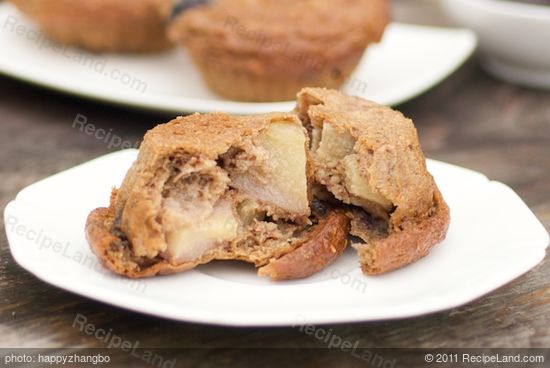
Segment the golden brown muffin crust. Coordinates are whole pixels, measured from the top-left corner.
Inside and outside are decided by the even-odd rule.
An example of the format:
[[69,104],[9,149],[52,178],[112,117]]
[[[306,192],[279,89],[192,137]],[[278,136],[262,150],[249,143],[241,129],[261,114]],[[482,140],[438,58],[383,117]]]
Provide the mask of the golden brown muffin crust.
[[[88,219],[86,230],[91,247],[107,267],[120,274],[136,277],[181,271],[215,259],[235,259],[250,262],[261,268],[259,274],[278,280],[309,276],[334,261],[346,247],[348,233],[360,238],[364,243],[354,245],[358,252],[362,269],[366,274],[379,274],[405,266],[427,255],[431,249],[445,238],[450,219],[449,209],[427,168],[414,126],[411,121],[392,109],[335,91],[309,88],[299,93],[296,114],[270,114],[247,117],[237,117],[224,114],[193,115],[158,126],[146,134],[138,158],[129,171],[120,189],[113,191],[110,208],[93,210]],[[202,187],[217,188],[216,181],[223,187],[227,178],[218,165],[227,163],[223,157],[233,148],[264,131],[274,122],[293,125],[307,130],[311,137],[311,150],[306,168],[309,186],[315,176],[317,191],[310,190],[308,206],[313,207],[313,227],[292,217],[287,217],[288,223],[258,222],[250,228],[248,238],[241,241],[241,247],[226,246],[206,251],[199,257],[190,261],[172,263],[164,258],[167,246],[166,229],[162,215],[168,180],[188,170],[200,172],[210,179],[198,186],[194,192],[200,192]],[[351,197],[340,198],[332,186],[325,184],[325,162],[320,160],[318,152],[327,125],[332,126],[354,143],[345,154],[359,158],[358,174],[377,195],[365,206],[348,201]],[[224,200],[236,200],[240,194],[227,190]],[[214,196],[209,201],[220,202],[215,190],[198,194]],[[335,146],[349,146],[349,141],[341,140]],[[321,201],[330,211],[316,209]],[[381,199],[390,202],[391,206],[378,203]],[[385,212],[382,217],[374,208]]]
[[232,99],[250,101],[279,101],[292,99],[300,89],[307,86],[337,88],[347,80],[363,55],[367,46],[381,39],[383,31],[389,20],[388,0],[342,0],[337,3],[324,0],[217,0],[208,5],[194,7],[179,16],[170,28],[171,39],[187,48],[210,88],[221,95]]
[[301,244],[292,252],[288,253],[264,266],[259,269],[258,274],[261,276],[267,276],[272,280],[289,280],[307,277],[320,271],[333,262],[343,253],[347,245],[347,241],[340,241],[347,238],[349,231],[349,220],[343,211],[339,210],[335,210],[330,212],[325,217],[321,218],[318,226],[313,227],[310,233],[306,233],[297,241]]
[[[171,210],[167,202],[172,196],[175,189],[178,203],[185,205],[187,195],[212,203],[228,202],[233,204],[232,211],[245,211],[240,207],[243,194],[226,186],[227,174],[220,168],[226,164],[225,155],[232,149],[262,134],[273,126],[287,125],[296,127],[303,134],[304,142],[300,143],[306,157],[308,143],[306,132],[295,114],[270,114],[251,117],[239,117],[222,114],[196,114],[155,127],[146,134],[137,159],[128,172],[119,190],[112,191],[110,208],[101,208],[92,212],[87,220],[86,233],[91,246],[105,266],[117,273],[132,277],[143,277],[184,270],[215,259],[235,259],[253,263],[260,267],[283,256],[289,256],[307,242],[308,247],[316,244],[311,234],[323,234],[323,241],[332,243],[340,251],[347,246],[346,231],[324,231],[325,227],[334,228],[334,223],[342,224],[343,228],[349,226],[349,219],[341,212],[318,214],[310,221],[310,209],[303,213],[280,213],[289,222],[279,221],[274,217],[263,220],[242,220],[248,232],[238,236],[235,242],[223,244],[201,253],[200,257],[182,261],[166,257],[170,245],[166,234],[176,229],[171,227],[171,219],[166,212]],[[199,182],[188,194],[177,185],[180,176],[185,175],[187,171],[200,173]],[[328,264],[336,258],[333,253],[323,256],[322,251],[314,265],[293,275],[303,278],[318,267]],[[304,167],[306,178],[312,178],[311,168],[307,159]],[[323,221],[323,216],[328,216],[331,221]],[[317,248],[326,251],[330,250],[325,246]],[[264,208],[272,208],[262,203],[258,204]],[[221,191],[217,195],[217,182]]]
[[131,240],[135,254],[141,256],[156,257],[158,253],[166,249],[162,226],[157,216],[162,205],[162,189],[171,175],[170,166],[177,162],[181,166],[189,165],[189,168],[213,165],[220,155],[227,152],[232,147],[265,129],[274,121],[302,126],[293,114],[272,114],[249,117],[240,117],[223,114],[195,114],[185,117],[180,117],[167,124],[162,124],[151,130],[145,135],[138,158],[128,173],[121,187],[116,205],[120,222],[120,228]]
[[10,0],[25,14],[38,24],[42,31],[51,38],[67,45],[81,47],[94,51],[103,52],[153,52],[165,50],[172,46],[167,37],[166,24],[171,8],[171,0]]
[[[353,154],[359,156],[360,174],[375,191],[391,202],[393,208],[389,211],[386,225],[373,226],[356,209],[349,212],[352,219],[351,234],[359,237],[365,241],[367,245],[355,245],[360,254],[363,270],[368,273],[383,273],[410,263],[426,255],[432,247],[443,240],[450,220],[448,208],[427,168],[415,128],[411,120],[393,109],[356,97],[351,97],[334,90],[306,88],[299,93],[297,111],[307,128],[311,133],[313,146],[321,139],[318,135],[326,123],[354,137]],[[313,152],[316,179],[326,179],[320,174],[324,169],[323,164],[317,161]],[[367,209],[370,217],[379,217],[377,212]]]
[[420,217],[426,216],[433,207],[433,195],[435,184],[432,177],[428,172],[415,128],[411,120],[406,118],[399,112],[387,107],[356,97],[350,97],[336,91],[323,89],[305,89],[299,94],[298,109],[302,115],[307,114],[309,123],[319,128],[326,122],[330,122],[347,131],[356,139],[354,149],[361,157],[363,174],[367,177],[369,184],[393,203],[396,208],[391,217],[393,227],[402,226],[403,222],[410,220],[414,222]]
[[258,74],[268,71],[265,65],[255,64],[258,59],[288,73],[298,72],[303,73],[304,61],[312,71],[316,68],[324,68],[335,61],[347,58],[350,53],[363,52],[367,44],[379,41],[389,18],[386,0],[342,0],[337,3],[323,0],[217,0],[211,5],[200,6],[187,11],[178,18],[172,28],[173,39],[182,41],[189,46],[200,48],[222,58],[219,63],[230,63],[232,69],[245,69]]
[[437,189],[434,194],[433,211],[426,219],[420,219],[415,225],[410,225],[401,231],[396,231],[386,235],[381,235],[375,230],[365,228],[365,223],[359,223],[356,216],[352,221],[352,226],[355,230],[355,234],[365,239],[366,243],[352,245],[358,252],[362,269],[365,274],[373,275],[385,273],[408,265],[426,256],[433,247],[444,240],[447,232],[450,220],[450,212],[439,191]]

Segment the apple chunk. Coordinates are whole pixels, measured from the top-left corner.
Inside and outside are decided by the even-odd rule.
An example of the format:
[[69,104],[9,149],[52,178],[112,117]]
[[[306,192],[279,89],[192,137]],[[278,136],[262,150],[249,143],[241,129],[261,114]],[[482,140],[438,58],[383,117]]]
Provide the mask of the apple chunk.
[[387,212],[391,210],[393,205],[392,202],[387,199],[373,189],[369,184],[366,178],[364,178],[361,174],[357,155],[348,155],[343,161],[345,173],[345,186],[347,190],[352,196],[378,204]]
[[356,141],[348,132],[338,130],[330,123],[323,124],[321,141],[317,150],[315,153],[317,159],[326,162],[341,160],[346,156],[353,153],[353,151]]
[[322,129],[321,140],[315,154],[316,163],[326,170],[319,170],[316,177],[339,199],[349,204],[352,204],[373,209],[372,203],[378,205],[386,212],[391,211],[393,204],[388,199],[384,197],[371,186],[361,172],[358,157],[354,150],[356,140],[348,131],[336,128],[332,123],[324,122]]
[[229,202],[223,202],[216,205],[211,214],[202,221],[197,221],[193,223],[188,223],[177,230],[168,234],[167,239],[168,246],[164,256],[171,262],[177,264],[197,260],[206,252],[214,248],[221,243],[235,239],[238,233],[239,223],[234,214]]
[[309,215],[309,208],[306,169],[307,160],[306,153],[306,136],[304,130],[297,125],[282,122],[272,124],[254,139],[254,144],[267,154],[267,159],[261,163],[261,167],[252,167],[249,171],[233,175],[231,185],[255,199],[271,204],[287,212],[298,215]]

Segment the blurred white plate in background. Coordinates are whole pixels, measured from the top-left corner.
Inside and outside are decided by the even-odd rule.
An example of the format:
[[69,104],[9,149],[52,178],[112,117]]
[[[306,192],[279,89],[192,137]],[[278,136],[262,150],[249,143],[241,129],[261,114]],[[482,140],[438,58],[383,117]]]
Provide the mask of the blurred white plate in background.
[[479,38],[482,63],[486,70],[500,79],[517,84],[533,87],[550,89],[550,7],[548,2],[544,5],[513,1],[491,0],[443,0],[444,7],[452,18],[462,26],[470,28],[476,32]]
[[253,266],[234,261],[216,262],[175,275],[138,280],[129,280],[113,274],[103,268],[88,246],[84,232],[86,217],[93,208],[108,205],[111,187],[119,185],[138,151],[128,150],[104,156],[36,183],[22,190],[6,208],[4,214],[6,232],[13,258],[24,268],[46,282],[66,290],[97,300],[131,310],[176,320],[235,326],[270,326],[368,321],[410,317],[457,307],[494,290],[526,272],[543,260],[549,240],[546,230],[519,197],[505,184],[490,181],[482,174],[445,163],[428,160],[428,166],[451,209],[451,221],[446,240],[436,246],[428,256],[410,266],[381,276],[367,277],[362,274],[355,251],[351,249],[320,273],[303,280],[276,283],[257,277]]
[[[144,56],[133,56],[106,54],[93,54],[53,43],[37,32],[35,27],[10,4],[0,4],[0,73],[60,91],[118,104],[172,113],[223,111],[238,114],[249,114],[292,110],[295,102],[267,103],[246,103],[224,100],[209,91],[184,51],[178,49],[164,54]],[[360,65],[343,87],[344,92],[363,97],[388,105],[395,105],[419,95],[443,80],[458,68],[472,53],[476,46],[476,36],[468,30],[436,28],[393,23],[388,28],[381,44],[370,47]]]

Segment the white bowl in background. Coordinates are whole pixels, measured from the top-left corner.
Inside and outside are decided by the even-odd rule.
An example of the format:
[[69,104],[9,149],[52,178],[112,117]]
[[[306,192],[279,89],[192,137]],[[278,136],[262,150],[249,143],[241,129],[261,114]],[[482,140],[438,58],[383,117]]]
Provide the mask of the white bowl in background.
[[474,30],[479,38],[483,66],[493,75],[507,81],[528,86],[542,88],[550,88],[550,6],[525,3],[508,0],[442,0],[443,4],[450,17],[461,25]]

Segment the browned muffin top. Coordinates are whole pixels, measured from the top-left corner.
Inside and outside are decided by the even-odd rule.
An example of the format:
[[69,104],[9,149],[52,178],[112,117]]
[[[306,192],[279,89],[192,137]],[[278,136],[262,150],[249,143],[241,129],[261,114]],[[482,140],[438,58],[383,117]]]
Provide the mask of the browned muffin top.
[[168,40],[166,26],[172,4],[171,0],[10,0],[22,12],[35,22],[47,36],[61,43],[102,52],[152,52],[161,51],[171,47],[172,43]]
[[295,55],[297,63],[314,63],[315,60],[300,59],[298,55],[314,55],[324,61],[336,60],[358,50],[363,50],[370,42],[378,42],[388,21],[387,0],[341,0],[337,1],[317,0],[217,0],[211,5],[198,6],[183,13],[176,21],[172,29],[172,36],[174,40],[196,44],[206,41],[216,43],[216,49],[211,51],[215,56],[216,50],[239,55],[244,60],[249,57],[261,55],[265,59],[274,61],[280,59],[280,55]]
[[298,110],[304,119],[318,129],[326,122],[333,124],[339,129],[349,132],[355,140],[354,151],[360,155],[361,174],[368,178],[369,183],[396,207],[391,216],[391,226],[402,227],[409,221],[415,222],[430,215],[434,204],[434,194],[436,186],[432,177],[427,170],[415,127],[411,120],[405,117],[399,112],[382,105],[356,97],[351,97],[334,90],[306,88],[299,93]]
[[214,113],[210,114],[195,114],[184,117],[180,117],[166,124],[161,124],[147,132],[140,150],[144,152],[151,152],[157,157],[161,157],[183,150],[191,154],[199,154],[210,159],[215,159],[234,145],[248,136],[254,135],[269,125],[271,121],[287,122],[290,124],[299,125],[298,121],[294,115],[286,113],[277,113],[249,116],[233,116],[222,113]]

